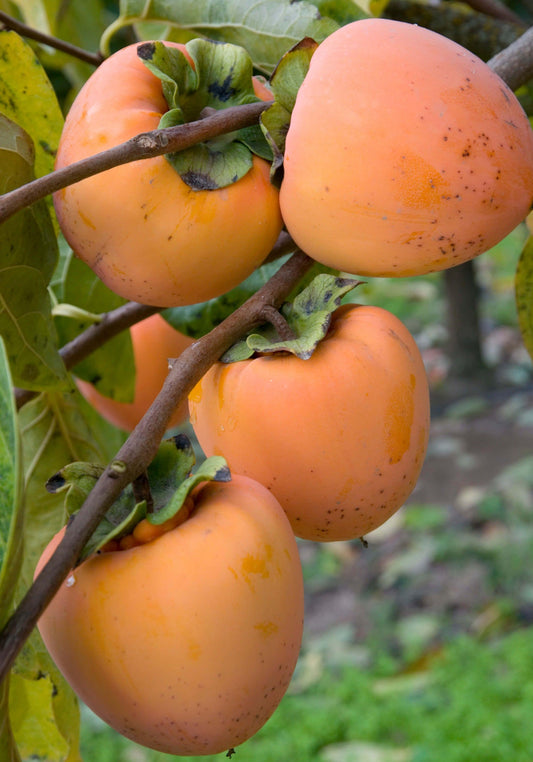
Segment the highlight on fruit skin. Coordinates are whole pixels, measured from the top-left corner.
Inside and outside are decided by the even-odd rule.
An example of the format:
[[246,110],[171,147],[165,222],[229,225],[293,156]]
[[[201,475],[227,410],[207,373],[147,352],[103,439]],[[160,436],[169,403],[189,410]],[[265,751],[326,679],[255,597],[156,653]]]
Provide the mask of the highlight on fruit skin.
[[[303,580],[297,545],[285,513],[265,487],[245,477],[233,475],[230,482],[210,482],[194,493],[194,508],[181,525],[130,549],[110,549],[93,555],[72,571],[40,618],[38,626],[49,653],[75,692],[97,715],[123,735],[144,746],[179,756],[217,754],[239,745],[255,734],[274,712],[287,689],[298,658],[303,628]],[[37,576],[63,536],[65,528],[46,547],[35,571]]]
[[[134,398],[132,402],[121,402],[101,394],[91,382],[76,378],[76,384],[83,397],[110,423],[125,431],[132,431],[147,411],[162,387],[168,372],[168,361],[177,358],[194,340],[176,330],[159,314],[155,314],[133,325],[130,329],[134,356],[135,372]],[[179,425],[185,421],[188,414],[187,404],[184,400],[175,410],[169,422],[168,429]]]
[[299,89],[286,138],[280,205],[287,230],[299,246],[315,260],[339,270],[366,276],[411,276],[449,268],[475,257],[499,242],[526,218],[533,200],[533,131],[516,96],[488,65],[464,48],[437,33],[409,23],[375,18],[357,21],[340,28],[323,41],[312,56],[309,70]]
[[[281,230],[278,189],[270,183],[270,163],[254,154],[251,168],[237,183],[215,190],[192,190],[163,156],[123,164],[64,188],[54,194],[54,206],[62,232],[76,255],[90,266],[109,288],[124,298],[155,306],[170,307],[202,302],[231,290],[255,270],[270,252]],[[169,110],[160,81],[137,56],[137,43],[120,49],[104,61],[84,84],[67,114],[57,153],[55,168],[60,169],[124,142],[137,135],[157,129],[161,118]],[[258,80],[253,80],[254,89],[259,99],[270,99],[272,93]],[[186,51],[184,45],[167,41],[166,46]]]
[[189,394],[190,421],[205,455],[223,455],[232,471],[244,474],[267,486],[283,507],[298,538],[319,541],[349,540],[361,537],[380,526],[403,505],[417,483],[427,449],[430,422],[429,387],[422,359],[413,337],[399,319],[382,308],[349,304],[335,310],[329,330],[308,360],[281,352],[227,364],[216,363]]

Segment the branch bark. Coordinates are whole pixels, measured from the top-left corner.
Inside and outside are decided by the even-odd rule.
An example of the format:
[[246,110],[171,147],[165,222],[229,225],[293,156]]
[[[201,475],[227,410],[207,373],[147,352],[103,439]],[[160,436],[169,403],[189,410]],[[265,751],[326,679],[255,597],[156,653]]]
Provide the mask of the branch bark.
[[533,78],[533,27],[530,27],[526,32],[513,43],[489,60],[488,64],[506,83],[513,91]]

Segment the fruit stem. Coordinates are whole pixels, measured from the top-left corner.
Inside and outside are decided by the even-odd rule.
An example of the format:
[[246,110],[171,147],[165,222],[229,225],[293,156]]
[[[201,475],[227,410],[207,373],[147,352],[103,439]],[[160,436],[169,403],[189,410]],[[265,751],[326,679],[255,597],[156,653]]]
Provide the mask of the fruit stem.
[[261,317],[263,318],[275,328],[280,338],[284,341],[296,340],[297,336],[285,318],[273,305],[266,304],[261,311]]
[[132,486],[135,500],[138,503],[145,501],[147,508],[147,513],[154,513],[154,503],[150,488],[147,472],[144,471],[132,481]]

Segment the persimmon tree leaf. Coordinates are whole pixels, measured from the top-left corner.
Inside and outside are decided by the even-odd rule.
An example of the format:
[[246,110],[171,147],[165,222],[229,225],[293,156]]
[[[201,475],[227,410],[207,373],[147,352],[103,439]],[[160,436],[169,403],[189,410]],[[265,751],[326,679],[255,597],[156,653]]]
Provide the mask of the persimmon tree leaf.
[[1,31],[2,56],[0,58],[0,113],[12,120],[28,133],[32,139],[35,149],[35,175],[39,177],[53,171],[55,156],[64,120],[55,92],[45,71],[31,47],[14,31]]
[[[102,34],[109,21],[110,15],[105,0],[84,0],[80,2],[69,2],[68,7],[59,0],[12,0],[3,4],[8,12],[12,12],[12,6],[16,7],[22,20],[33,29],[69,42],[87,51],[96,51]],[[63,77],[71,83],[73,89],[77,90],[94,70],[94,67],[48,45],[34,42],[39,48],[39,59],[48,70],[61,70]],[[62,87],[69,84],[63,79]],[[69,94],[65,92],[67,99]]]
[[221,358],[221,362],[227,363],[245,360],[257,353],[264,354],[278,352],[288,352],[304,360],[310,358],[319,342],[327,335],[333,311],[339,307],[343,297],[362,282],[354,278],[323,273],[316,276],[311,283],[295,296],[294,300],[285,302],[282,306],[280,312],[292,334],[292,338],[281,338],[274,324],[266,324],[231,347]]
[[16,747],[15,741],[9,719],[9,680],[3,680],[0,686],[0,759],[10,762],[21,762],[21,758]]
[[[61,762],[82,762],[79,749],[80,725],[80,712],[77,698],[72,690],[55,665],[46,648],[36,627],[24,644],[15,662],[11,678],[17,682],[17,687],[10,697],[10,713],[14,734],[25,759],[63,760]],[[48,752],[49,756],[41,757],[38,752],[41,747],[40,732],[44,734],[53,744]],[[30,718],[34,718],[34,722],[29,724]]]
[[515,279],[515,295],[519,326],[525,346],[533,359],[533,236],[530,236],[526,241],[518,262]]
[[108,27],[102,38],[101,48],[104,53],[108,52],[111,38],[122,27],[145,21],[158,22],[188,33],[242,46],[250,54],[255,68],[269,75],[283,54],[307,35],[320,42],[339,27],[332,19],[321,16],[316,6],[304,0],[293,2],[289,0],[205,0],[158,0],[148,3],[143,0],[121,0],[119,18]]
[[[73,368],[74,375],[93,384],[100,393],[121,402],[132,402],[134,397],[135,369],[132,344],[129,331],[124,331],[104,344]],[[91,269],[69,251],[65,256],[60,275],[55,287],[55,292],[61,303],[72,305],[93,314],[100,314],[113,310],[127,301],[113,293],[94,273]],[[61,345],[71,341],[91,325],[91,321],[80,316],[75,318],[58,315],[54,318]]]
[[[48,210],[44,202],[37,202],[30,207],[23,209],[2,223],[2,233],[0,237],[0,334],[4,338],[14,383],[27,389],[38,390],[56,387],[66,381],[67,375],[57,347],[56,334],[51,315],[51,303],[47,288],[58,258],[57,242]],[[33,146],[29,135],[13,122],[0,115],[0,194],[26,183],[33,178]]]
[[[61,760],[67,762],[81,762],[79,747],[79,712],[76,699],[63,679],[57,679],[57,670],[50,669],[50,673],[42,673],[37,679],[28,679],[16,673],[11,675],[9,705],[11,726],[20,752],[23,759],[52,760]],[[67,726],[65,714],[67,714],[69,721]]]
[[23,515],[22,480],[20,441],[16,413],[12,391],[12,382],[3,341],[0,336],[0,630],[10,615],[16,583],[21,566],[23,543]]

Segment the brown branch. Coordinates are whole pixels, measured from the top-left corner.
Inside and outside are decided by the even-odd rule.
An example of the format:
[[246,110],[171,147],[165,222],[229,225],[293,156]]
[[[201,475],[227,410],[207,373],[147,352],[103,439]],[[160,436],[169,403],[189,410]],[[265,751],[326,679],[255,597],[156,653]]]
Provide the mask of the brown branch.
[[156,130],[138,135],[121,144],[79,161],[28,183],[7,193],[0,197],[0,223],[18,211],[62,188],[91,176],[120,165],[186,149],[198,143],[226,133],[256,124],[260,115],[272,102],[259,102],[223,109],[212,116],[182,125]]
[[64,538],[0,634],[0,682],[6,677],[18,653],[46,607],[76,562],[84,546],[105,513],[124,488],[146,470],[156,453],[176,404],[188,394],[195,384],[221,355],[244,334],[262,322],[262,315],[265,305],[279,307],[288,294],[314,262],[302,252],[297,251],[258,292],[214,329],[189,347],[176,359],[159,395],[102,475],[69,526]]
[[513,92],[533,78],[533,27],[530,27],[526,32],[510,45],[488,61],[488,65],[495,71]]
[[526,26],[523,20],[512,10],[500,0],[467,0],[467,4],[474,10],[478,12],[496,19],[509,22],[523,27]]
[[104,59],[100,53],[91,53],[72,44],[47,34],[41,32],[17,20],[4,12],[0,12],[0,24],[5,29],[9,29],[16,32],[26,38],[31,39],[65,53],[82,61],[98,67]]
[[[59,352],[68,371],[109,340],[136,323],[162,310],[162,308],[150,306],[134,302],[130,302],[116,309],[104,314],[100,322],[89,327],[70,342],[64,345]],[[36,393],[30,390],[18,388],[14,390],[17,409],[21,408],[24,404],[34,397]]]

